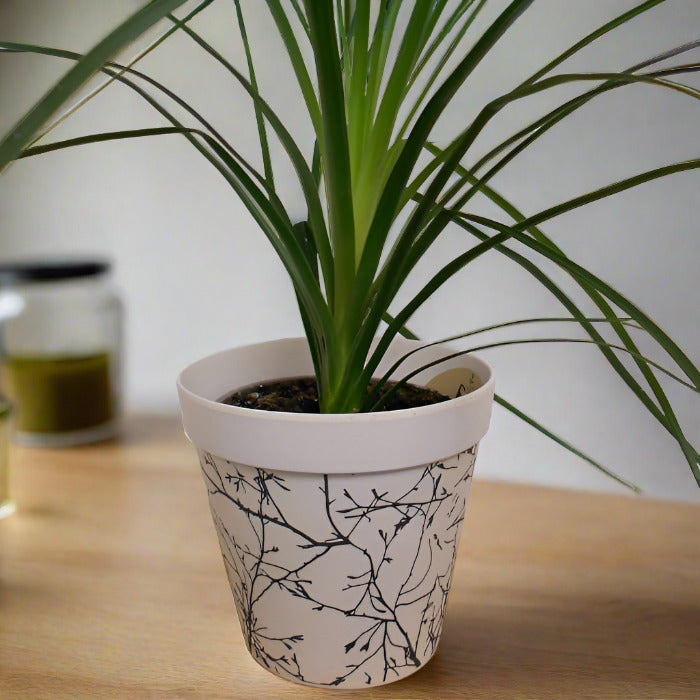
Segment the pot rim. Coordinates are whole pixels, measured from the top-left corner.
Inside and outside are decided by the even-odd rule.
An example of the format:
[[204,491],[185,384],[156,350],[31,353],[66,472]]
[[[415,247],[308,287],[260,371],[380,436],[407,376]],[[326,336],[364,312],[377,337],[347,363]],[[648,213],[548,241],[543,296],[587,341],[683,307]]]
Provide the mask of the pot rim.
[[[176,379],[185,433],[197,448],[231,461],[281,470],[320,473],[339,473],[389,470],[415,466],[451,456],[478,443],[488,427],[494,390],[493,372],[487,363],[470,353],[447,362],[452,366],[465,367],[476,373],[483,384],[472,392],[448,401],[421,407],[374,413],[316,414],[265,411],[222,404],[217,399],[237,388],[230,379],[221,390],[202,391],[203,377],[219,368],[237,365],[233,360],[236,355],[263,356],[280,351],[283,364],[293,354],[295,360],[308,353],[306,338],[286,338],[277,340],[248,344],[209,355],[187,366]],[[320,450],[332,453],[334,464],[321,467],[309,449],[309,442],[317,444]],[[426,344],[400,338],[391,345],[395,356]],[[446,444],[426,450],[420,447],[416,432],[432,434],[432,441]],[[451,354],[455,350],[439,344],[425,350],[432,353],[431,360]],[[267,381],[268,377],[251,376],[249,381],[240,383],[238,387],[258,381]],[[282,371],[269,379],[310,373],[297,371],[291,374]],[[243,444],[247,436],[259,442],[257,449]],[[437,375],[445,368],[437,364]]]

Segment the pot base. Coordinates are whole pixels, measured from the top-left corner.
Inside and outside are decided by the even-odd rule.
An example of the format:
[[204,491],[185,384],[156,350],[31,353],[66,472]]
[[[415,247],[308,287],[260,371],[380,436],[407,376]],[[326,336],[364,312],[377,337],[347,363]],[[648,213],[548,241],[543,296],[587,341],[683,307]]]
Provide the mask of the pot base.
[[[386,681],[372,682],[357,686],[347,685],[340,685],[337,689],[344,690],[361,690],[371,688],[375,688],[394,683],[407,678],[424,668],[429,663],[437,653],[437,648],[425,661],[421,666],[416,667],[408,672],[400,678],[387,679]],[[282,677],[283,679],[300,686],[305,687],[310,687],[329,690],[329,684],[317,684],[288,677]],[[256,664],[266,671],[270,672],[269,668],[257,658],[251,657]],[[336,687],[331,687],[331,692]]]
[[199,452],[213,518],[244,638],[252,657],[267,670],[287,680],[318,687],[364,688],[404,679],[424,665],[435,653],[442,629],[443,619],[476,453],[476,446],[448,459],[421,466],[371,474],[339,474],[329,475],[270,471],[239,464]]

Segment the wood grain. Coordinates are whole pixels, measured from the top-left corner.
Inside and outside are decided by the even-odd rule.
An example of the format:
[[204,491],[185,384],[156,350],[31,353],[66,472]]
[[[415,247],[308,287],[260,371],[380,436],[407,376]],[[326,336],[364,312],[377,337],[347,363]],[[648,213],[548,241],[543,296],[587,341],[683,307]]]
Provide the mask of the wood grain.
[[439,652],[424,669],[402,682],[365,692],[322,691],[293,685],[264,672],[248,657],[237,623],[195,455],[174,418],[146,416],[129,419],[122,439],[97,446],[50,451],[13,448],[18,513],[0,522],[0,698],[286,698],[357,697],[402,699],[437,698],[699,698],[700,692],[700,508],[690,505],[478,481],[474,483]]

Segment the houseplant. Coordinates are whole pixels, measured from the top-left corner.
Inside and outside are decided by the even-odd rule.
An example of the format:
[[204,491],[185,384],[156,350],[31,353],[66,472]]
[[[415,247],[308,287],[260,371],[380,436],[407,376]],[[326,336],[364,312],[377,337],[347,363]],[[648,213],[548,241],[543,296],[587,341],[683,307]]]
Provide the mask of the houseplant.
[[[286,49],[308,111],[316,141],[304,154],[282,121],[259,94],[239,3],[236,8],[248,61],[248,78],[233,66],[187,24],[213,0],[201,2],[179,19],[169,14],[183,2],[157,0],[141,10],[85,56],[43,47],[0,43],[5,51],[31,51],[75,60],[75,68],[14,128],[0,146],[0,167],[15,158],[98,141],[178,133],[186,137],[223,176],[246,205],[279,256],[292,279],[306,333],[322,411],[343,415],[373,409],[377,391],[365,391],[399,334],[410,335],[405,325],[416,310],[459,271],[491,250],[516,262],[559,300],[569,316],[556,322],[575,321],[588,337],[533,339],[527,342],[589,342],[595,345],[658,422],[673,435],[698,481],[698,453],[685,437],[657,375],[658,365],[642,356],[635,334],[642,331],[667,354],[672,374],[698,391],[698,370],[683,351],[638,307],[564,254],[538,226],[552,217],[660,177],[698,167],[697,159],[662,167],[625,179],[527,217],[488,185],[491,178],[560,121],[600,95],[635,83],[697,97],[698,93],[674,77],[698,69],[684,58],[694,46],[683,46],[625,70],[587,74],[553,73],[567,58],[661,1],[643,2],[594,31],[510,91],[485,105],[474,120],[457,134],[441,135],[435,124],[484,57],[508,40],[503,36],[533,1],[504,2],[501,14],[463,50],[462,43],[485,2],[353,3],[311,2],[267,3]],[[258,172],[207,122],[172,93],[130,64],[105,63],[120,47],[163,17],[171,23],[165,35],[182,31],[227,68],[254,101],[264,172]],[[140,93],[172,126],[87,135],[67,142],[38,145],[31,141],[51,113],[97,69]],[[583,92],[565,101],[474,162],[471,152],[480,134],[503,109],[531,95],[568,84],[585,85]],[[402,287],[448,224],[459,226],[478,242],[445,265],[402,307],[391,306]],[[271,132],[282,145],[298,177],[307,212],[302,222],[293,220],[276,187],[268,139]],[[589,316],[547,272],[539,260],[555,265],[568,274],[588,298],[597,315]],[[505,220],[475,214],[470,205],[476,196],[488,198],[505,216]],[[170,99],[187,109],[195,127],[187,126],[169,111]],[[540,429],[547,430],[501,399],[501,404]],[[623,362],[618,352],[633,358],[632,368]],[[203,454],[205,480],[210,458]],[[254,477],[242,478],[249,487],[254,488]],[[607,325],[612,336],[599,330],[599,323]],[[313,59],[305,63],[304,50],[310,50]]]

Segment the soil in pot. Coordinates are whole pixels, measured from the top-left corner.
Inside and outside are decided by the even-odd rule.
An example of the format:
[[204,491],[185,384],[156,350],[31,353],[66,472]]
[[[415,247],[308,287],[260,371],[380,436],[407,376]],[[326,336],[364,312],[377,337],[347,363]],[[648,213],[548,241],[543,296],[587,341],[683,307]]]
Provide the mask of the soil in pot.
[[[261,410],[298,413],[320,413],[316,380],[312,377],[301,377],[251,385],[235,391],[221,399],[221,403],[234,406]],[[431,389],[407,383],[390,396],[379,410],[388,411],[420,407],[449,400],[449,397]],[[389,382],[386,386],[387,390],[396,383]],[[374,381],[369,388],[375,386]]]

